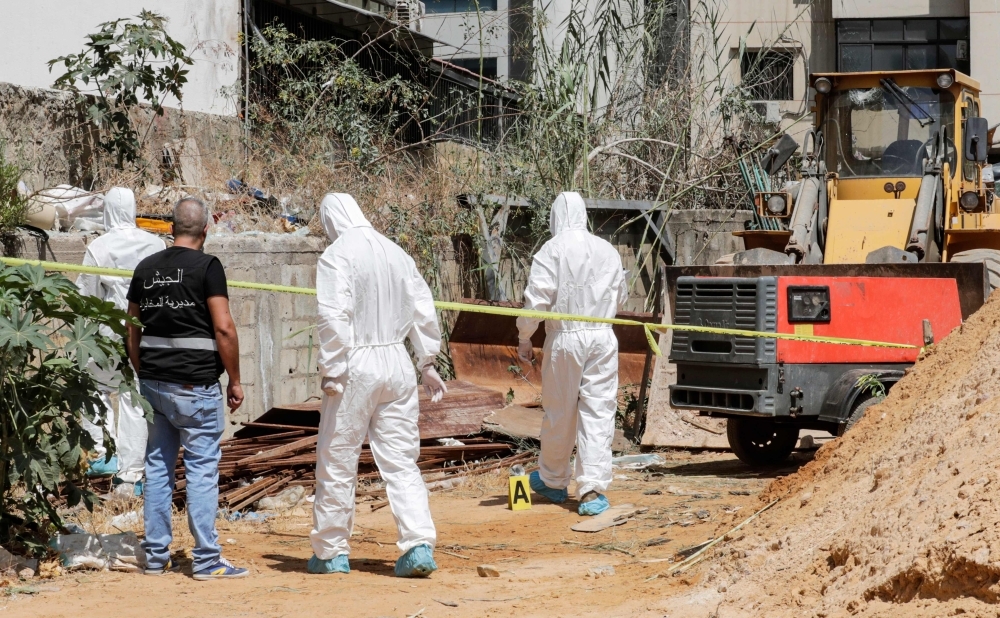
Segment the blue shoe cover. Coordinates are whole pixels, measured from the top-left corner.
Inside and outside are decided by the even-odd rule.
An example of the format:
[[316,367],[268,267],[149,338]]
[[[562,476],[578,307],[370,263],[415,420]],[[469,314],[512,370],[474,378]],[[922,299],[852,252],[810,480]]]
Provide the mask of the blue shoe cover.
[[331,559],[323,560],[314,555],[309,559],[307,567],[308,572],[314,574],[349,573],[350,569],[347,555],[341,554]]
[[569,493],[564,489],[553,489],[545,485],[541,479],[538,471],[534,471],[529,476],[529,485],[534,492],[544,497],[553,503],[560,504],[566,501]]
[[578,509],[578,514],[582,516],[592,516],[600,514],[607,510],[610,506],[609,502],[603,494],[599,494],[596,499],[586,502],[580,502]]
[[111,476],[117,474],[119,467],[119,462],[117,456],[112,456],[109,462],[103,459],[91,460],[86,475],[92,477],[96,477]]
[[437,566],[433,558],[432,549],[426,545],[420,545],[410,549],[402,556],[397,560],[394,573],[398,577],[426,577],[436,570]]

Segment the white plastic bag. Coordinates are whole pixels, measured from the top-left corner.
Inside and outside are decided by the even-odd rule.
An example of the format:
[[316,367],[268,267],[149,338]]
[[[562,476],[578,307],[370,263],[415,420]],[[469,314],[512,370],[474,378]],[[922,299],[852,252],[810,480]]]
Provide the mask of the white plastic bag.
[[256,505],[257,511],[269,511],[278,512],[291,509],[295,507],[305,499],[307,493],[305,487],[301,486],[292,486],[283,490],[273,497],[266,497],[259,500]]
[[86,231],[104,231],[103,214],[104,203],[102,194],[90,192],[78,187],[67,185],[59,185],[53,188],[42,190],[32,198],[32,204],[41,209],[48,205],[54,207],[58,220],[60,229],[65,230],[74,229]]
[[100,543],[106,557],[108,568],[118,571],[139,572],[146,567],[145,553],[137,536],[133,531],[119,534],[99,535]]
[[59,554],[64,568],[68,570],[86,568],[102,570],[107,568],[108,564],[107,557],[103,550],[99,539],[96,535],[88,534],[69,534],[57,536],[51,543],[53,547]]
[[50,544],[59,553],[63,568],[69,570],[86,568],[100,570],[107,569],[136,572],[146,567],[145,556],[138,538],[134,532],[105,535],[79,534],[58,535]]

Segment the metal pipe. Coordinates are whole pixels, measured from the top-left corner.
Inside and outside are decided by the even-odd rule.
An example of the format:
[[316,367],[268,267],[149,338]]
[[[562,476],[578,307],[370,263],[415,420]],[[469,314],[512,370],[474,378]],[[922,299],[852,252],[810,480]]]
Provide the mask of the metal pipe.
[[919,188],[908,240],[905,250],[916,253],[921,260],[927,253],[928,234],[931,224],[938,182],[938,176],[933,171],[924,175]]
[[820,184],[820,179],[815,176],[803,178],[798,197],[792,215],[789,226],[791,234],[784,253],[796,256],[796,262],[801,262],[810,250],[811,225],[814,219],[819,200]]

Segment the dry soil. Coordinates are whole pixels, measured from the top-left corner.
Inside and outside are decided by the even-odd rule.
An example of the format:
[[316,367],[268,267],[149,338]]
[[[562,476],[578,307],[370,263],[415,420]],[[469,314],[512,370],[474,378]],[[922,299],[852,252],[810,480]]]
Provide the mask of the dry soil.
[[[794,471],[795,466],[765,474],[751,472],[728,454],[671,455],[666,467],[656,472],[618,472],[609,497],[613,503],[630,502],[650,509],[624,525],[593,534],[572,532],[569,527],[581,520],[572,504],[564,507],[537,501],[530,511],[508,511],[502,476],[432,496],[431,505],[440,536],[436,559],[441,569],[427,580],[397,579],[391,573],[397,555],[395,526],[388,507],[371,512],[371,504],[359,504],[349,575],[314,576],[304,572],[311,551],[308,538],[312,518],[306,513],[290,514],[261,524],[219,522],[225,555],[237,564],[251,567],[252,576],[241,580],[196,582],[186,572],[157,577],[111,572],[73,572],[51,580],[23,582],[0,597],[2,616],[79,618],[85,616],[160,618],[263,616],[455,617],[464,616],[664,616],[667,599],[690,590],[701,580],[697,574],[674,577],[660,577],[678,551],[702,543],[727,528],[730,517],[748,515],[770,478]],[[190,568],[182,552],[192,544],[182,517],[176,519],[175,530],[180,530],[175,546],[184,568]],[[500,578],[480,578],[475,568],[481,564],[496,565]],[[613,565],[615,574],[596,577],[589,570]],[[87,516],[79,517],[84,525],[93,525]]]

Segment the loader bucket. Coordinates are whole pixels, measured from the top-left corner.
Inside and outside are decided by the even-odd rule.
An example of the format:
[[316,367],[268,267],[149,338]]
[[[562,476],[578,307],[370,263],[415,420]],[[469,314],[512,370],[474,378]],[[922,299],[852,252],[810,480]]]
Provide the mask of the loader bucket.
[[[674,291],[679,276],[722,277],[798,276],[807,277],[901,277],[924,278],[951,278],[956,280],[963,321],[982,306],[989,294],[988,274],[983,263],[950,263],[877,264],[781,265],[754,265],[742,266],[726,265],[704,266],[666,266],[667,289],[672,315],[675,307]],[[908,299],[898,299],[903,303]]]
[[[517,337],[516,318],[464,311],[459,311],[448,341],[456,378],[503,393],[514,403],[526,405],[540,404],[542,391],[540,362],[545,338],[544,326],[540,326],[532,338],[536,359],[534,367],[517,358]],[[619,385],[641,383],[644,362],[649,347],[642,327],[613,326],[619,345]],[[630,313],[622,312],[617,317],[644,322],[654,322],[653,314]],[[466,303],[519,308],[520,304],[462,299]]]

